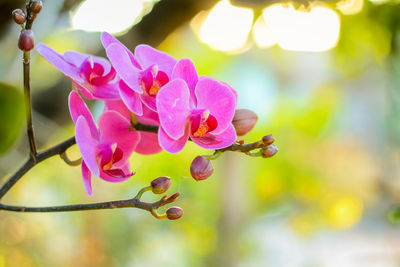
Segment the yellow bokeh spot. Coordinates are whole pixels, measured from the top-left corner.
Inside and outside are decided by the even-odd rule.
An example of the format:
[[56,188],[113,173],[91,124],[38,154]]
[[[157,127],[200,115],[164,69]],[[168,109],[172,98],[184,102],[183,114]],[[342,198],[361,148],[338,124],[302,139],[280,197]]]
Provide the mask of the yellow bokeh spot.
[[284,191],[285,190],[285,186],[284,182],[280,176],[275,173],[271,172],[267,172],[269,173],[263,173],[258,177],[257,178],[256,182],[257,188],[257,192],[260,198],[264,200],[273,200],[280,196]]
[[353,196],[342,196],[338,197],[333,197],[327,199],[324,204],[325,211],[327,212],[327,217],[329,224],[335,228],[346,229],[351,227],[357,224],[361,219],[363,211],[363,205],[362,201],[358,198]]

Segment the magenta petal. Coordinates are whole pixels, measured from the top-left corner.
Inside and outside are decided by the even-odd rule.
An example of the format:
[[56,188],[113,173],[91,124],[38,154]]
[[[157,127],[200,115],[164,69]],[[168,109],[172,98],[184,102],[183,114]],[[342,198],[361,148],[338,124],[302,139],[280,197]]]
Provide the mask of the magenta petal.
[[125,119],[130,120],[130,116],[131,112],[126,106],[122,100],[106,100],[105,103],[105,111],[109,110],[113,110],[117,112],[122,115]]
[[151,110],[155,112],[157,111],[156,102],[156,97],[143,94],[141,95],[140,96],[141,100],[144,105],[145,105]]
[[139,71],[141,70],[134,66],[124,46],[116,43],[113,43],[106,48],[106,53],[112,64],[115,69],[123,81],[131,88],[138,93],[142,93],[143,91],[140,86],[139,81]]
[[84,98],[89,99],[95,99],[95,98],[91,92],[86,88],[74,81],[72,81],[72,89],[81,93]]
[[129,56],[130,59],[132,63],[136,68],[141,69],[141,67],[140,65],[134,57],[134,56],[131,51],[127,48],[117,39],[108,33],[107,32],[103,32],[101,36],[101,40],[104,48],[107,49],[107,47],[114,43],[117,44],[121,45],[125,50]]
[[185,82],[181,79],[176,79],[171,81],[161,88],[157,95],[156,102],[157,108],[159,115],[160,123],[165,132],[172,138],[176,140],[184,135],[186,122],[190,112],[189,107],[189,101],[190,95],[189,90]]
[[159,128],[158,134],[158,138],[160,146],[166,151],[170,153],[177,153],[181,151],[184,147],[189,137],[189,132],[188,127],[186,127],[184,135],[177,140],[175,140],[168,136],[168,134],[161,128]]
[[147,45],[138,45],[135,49],[135,55],[139,62],[140,62],[144,69],[149,67],[154,64],[157,64],[159,69],[160,70],[164,72],[169,76],[167,77],[171,77],[172,73],[172,71],[177,61],[177,60],[172,57],[166,53],[153,48]]
[[192,102],[193,102],[194,106],[196,106],[196,98],[194,93],[195,87],[198,81],[198,75],[194,65],[190,59],[180,59],[175,66],[173,71],[171,80],[173,79],[180,78],[184,80],[187,84],[189,88]]
[[142,103],[140,97],[140,95],[125,84],[125,82],[121,80],[119,84],[120,90],[120,95],[122,100],[125,104],[129,110],[130,110],[134,113],[139,116],[143,115],[143,110]]
[[134,172],[130,172],[129,167],[129,163],[127,162],[126,161],[125,165],[120,168],[113,169],[106,171],[101,171],[100,175],[99,177],[106,181],[111,182],[121,182],[125,181],[135,174]]
[[93,96],[97,99],[112,99],[117,100],[115,99],[120,99],[118,83],[114,83],[110,84],[107,84],[103,85],[95,86],[92,85],[93,88],[92,91]]
[[217,135],[215,135],[208,133],[203,136],[199,137],[193,137],[192,135],[190,136],[193,142],[202,147],[208,149],[217,149],[224,148],[233,144],[236,140],[236,132],[232,124],[230,124],[227,129],[223,132]]
[[69,96],[69,108],[72,119],[75,124],[77,123],[77,120],[79,116],[83,116],[85,119],[90,129],[91,134],[94,139],[99,139],[99,134],[96,125],[90,112],[85,103],[77,92],[73,91],[72,90]]
[[126,119],[118,113],[114,111],[105,111],[101,116],[98,121],[100,132],[102,142],[108,142],[112,143],[116,142],[118,148],[122,150],[123,154],[122,159],[114,166],[121,166],[130,156],[138,143],[140,139],[140,134],[136,131],[130,131],[130,121]]
[[141,116],[137,116],[138,121],[142,123],[155,125],[159,125],[159,118],[158,113],[151,110],[145,105],[143,105],[143,115]]
[[113,43],[120,43],[120,41],[118,40],[110,34],[106,32],[103,32],[101,36],[101,41],[102,43],[104,48],[106,48]]
[[86,120],[83,116],[79,116],[76,122],[76,130],[75,128],[76,136],[76,142],[81,153],[82,159],[86,164],[89,169],[95,176],[99,176],[100,171],[97,162],[96,158],[96,154],[97,140],[93,139],[91,133],[90,128]]
[[83,180],[85,189],[88,195],[91,196],[92,196],[92,190],[91,179],[91,175],[92,175],[90,171],[86,165],[84,161],[82,161],[81,167]]
[[218,122],[218,127],[211,133],[218,134],[224,131],[230,124],[233,118],[236,106],[236,98],[234,94],[229,87],[211,78],[206,77],[202,77],[197,84],[195,91],[196,96],[197,100],[197,109],[208,109]]
[[140,136],[140,140],[135,149],[135,152],[146,155],[155,154],[161,152],[162,150],[158,142],[158,137],[156,133],[143,132],[139,131]]
[[80,67],[84,61],[88,59],[91,56],[87,54],[84,54],[72,51],[66,51],[63,56],[64,60],[69,63],[77,67]]
[[36,51],[63,73],[70,78],[77,81],[81,81],[82,80],[79,74],[79,69],[66,61],[59,53],[47,46],[43,44],[38,44],[36,47]]

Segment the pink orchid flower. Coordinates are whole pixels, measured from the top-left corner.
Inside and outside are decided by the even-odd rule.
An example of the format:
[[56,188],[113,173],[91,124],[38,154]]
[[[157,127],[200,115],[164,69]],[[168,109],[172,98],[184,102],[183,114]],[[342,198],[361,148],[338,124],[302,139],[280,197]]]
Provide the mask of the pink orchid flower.
[[[140,136],[140,140],[135,148],[135,152],[145,155],[155,154],[160,152],[163,150],[160,146],[158,142],[158,135],[155,133],[151,133],[149,132],[137,131]],[[123,116],[126,120],[131,121],[131,111],[127,108],[122,100],[106,100],[105,103],[105,111],[110,110],[116,111]],[[143,106],[143,116],[136,116],[137,120],[142,123],[155,125],[159,125],[159,121],[158,114],[145,106]]]
[[156,102],[156,97],[159,91],[170,79],[174,67],[177,61],[166,53],[157,50],[147,45],[140,45],[135,48],[134,54],[115,38],[104,31],[101,38],[107,55],[113,66],[121,78],[120,84],[120,94],[122,99],[128,108],[137,115],[141,116],[143,113],[143,104],[153,111],[157,111]]
[[138,143],[140,138],[139,134],[135,131],[130,131],[130,122],[117,112],[113,111],[104,112],[99,119],[99,131],[89,110],[84,102],[77,92],[71,91],[69,98],[69,105],[71,116],[76,126],[76,142],[82,155],[82,172],[85,189],[88,195],[92,195],[91,176],[92,174],[106,181],[113,182],[119,182],[124,181],[129,178],[134,174],[129,171],[129,164],[128,159]]
[[88,99],[119,99],[118,81],[119,80],[114,69],[108,61],[102,58],[70,51],[65,52],[64,55],[61,55],[49,47],[43,44],[37,44],[36,51],[73,81],[73,84],[76,89],[80,90],[83,96]]
[[236,133],[231,122],[235,111],[237,100],[236,92],[228,85],[208,77],[198,77],[192,62],[188,59],[182,59],[176,64],[172,76],[172,80],[161,89],[157,96],[157,106],[161,126],[159,130],[159,142],[162,148],[171,153],[176,153],[182,150],[189,138],[200,146],[209,149],[218,149],[231,145],[236,139]]

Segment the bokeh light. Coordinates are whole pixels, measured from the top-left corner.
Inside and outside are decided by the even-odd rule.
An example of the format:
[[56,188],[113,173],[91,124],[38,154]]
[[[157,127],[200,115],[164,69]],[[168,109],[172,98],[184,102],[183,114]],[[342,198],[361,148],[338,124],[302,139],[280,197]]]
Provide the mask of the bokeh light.
[[285,50],[302,51],[324,51],[335,47],[338,41],[340,30],[340,19],[336,12],[326,7],[312,7],[310,11],[304,11],[296,10],[293,6],[285,7],[281,4],[277,4],[266,8],[263,12],[264,20],[267,26],[271,31],[277,43]]
[[142,12],[143,8],[143,0],[115,0],[111,1],[107,0],[86,0],[80,5],[73,14],[71,20],[73,29],[79,29],[87,31],[106,31],[110,33],[117,33],[125,31],[134,25],[136,20]]
[[199,34],[201,41],[211,46],[213,49],[225,51],[233,51],[238,50],[244,47],[246,43],[248,35],[251,29],[254,14],[251,9],[235,7],[227,0],[223,0],[216,4],[214,8],[209,13],[207,17],[201,26]]

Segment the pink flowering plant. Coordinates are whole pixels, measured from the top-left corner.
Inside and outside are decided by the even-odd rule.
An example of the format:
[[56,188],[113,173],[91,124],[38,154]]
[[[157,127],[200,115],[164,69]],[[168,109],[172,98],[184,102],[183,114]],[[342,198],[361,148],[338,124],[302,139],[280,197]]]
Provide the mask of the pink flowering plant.
[[[213,174],[212,161],[226,151],[241,152],[250,156],[261,157],[272,157],[277,151],[273,137],[268,135],[253,143],[246,144],[242,141],[238,141],[238,136],[243,136],[253,128],[257,120],[257,116],[254,112],[244,109],[237,109],[237,92],[226,83],[207,76],[199,76],[194,64],[189,58],[178,59],[147,45],[139,45],[132,52],[114,37],[105,32],[100,37],[108,59],[72,51],[61,54],[44,44],[37,44],[35,51],[46,59],[72,81],[69,103],[70,114],[75,127],[75,136],[43,152],[37,152],[32,124],[29,76],[29,53],[34,47],[32,24],[36,16],[41,11],[42,1],[30,0],[25,11],[13,12],[15,21],[23,27],[19,41],[19,48],[24,51],[24,89],[26,100],[28,138],[30,146],[30,155],[27,161],[0,189],[0,200],[23,175],[37,164],[55,155],[60,155],[66,163],[73,166],[80,164],[85,191],[89,196],[96,192],[91,183],[93,176],[109,182],[123,182],[136,174],[129,164],[129,158],[134,153],[149,155],[165,150],[170,153],[179,153],[188,141],[206,149],[212,150],[212,154],[196,156],[190,167],[190,173],[196,181],[205,180]],[[142,202],[140,198],[144,192],[151,191],[156,194],[162,194],[167,191],[171,183],[170,177],[160,177],[153,180],[149,186],[142,188],[134,198],[108,202],[49,207],[25,207],[0,204],[0,209],[13,211],[36,212],[66,211],[133,207],[149,211],[156,218],[178,219],[184,214],[180,207],[172,207],[162,214],[157,213],[157,209],[178,199],[179,193],[164,197],[153,203]],[[91,112],[85,103],[85,98],[104,102],[105,107],[97,122],[93,118]],[[81,159],[71,161],[66,154],[66,150],[76,143],[81,154]]]

